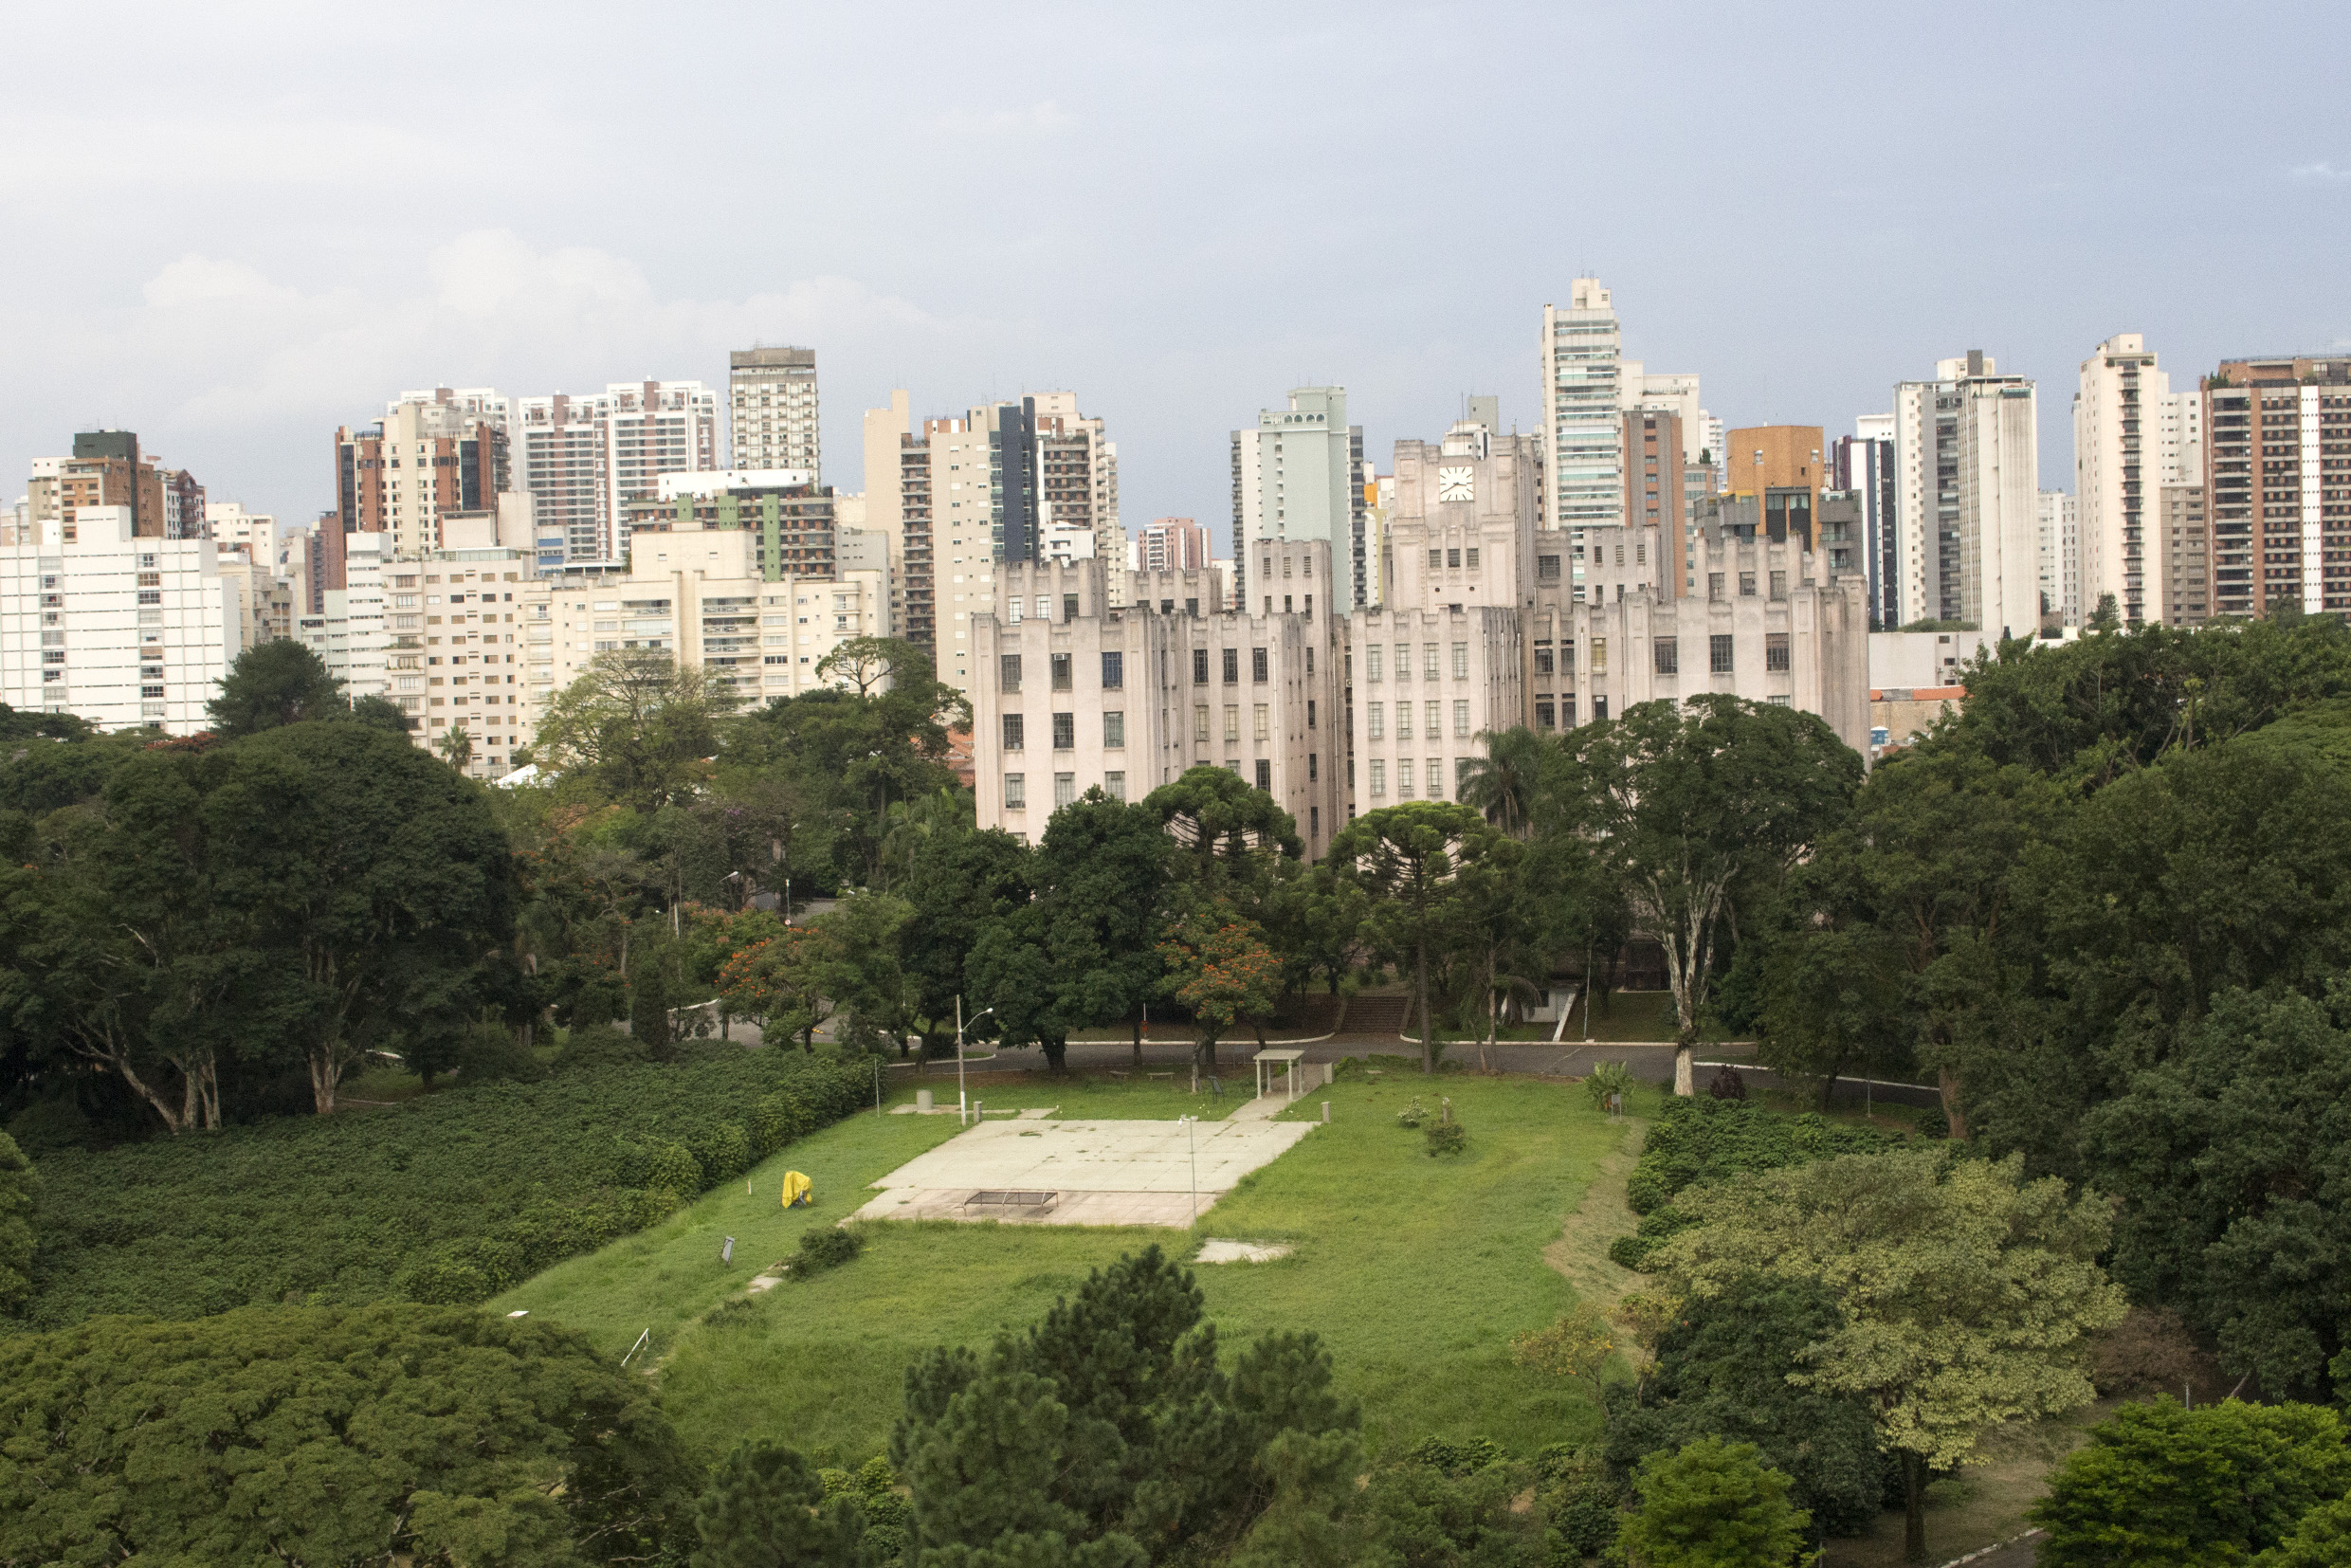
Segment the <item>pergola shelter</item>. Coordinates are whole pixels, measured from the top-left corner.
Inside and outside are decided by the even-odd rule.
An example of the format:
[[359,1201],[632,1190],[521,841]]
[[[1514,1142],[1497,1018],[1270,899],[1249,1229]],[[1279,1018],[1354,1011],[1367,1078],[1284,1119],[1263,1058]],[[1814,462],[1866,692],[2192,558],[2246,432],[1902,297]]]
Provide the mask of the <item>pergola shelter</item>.
[[1271,1093],[1276,1072],[1283,1074],[1285,1084],[1284,1098],[1294,1099],[1303,1090],[1298,1071],[1304,1058],[1304,1051],[1295,1048],[1261,1050],[1253,1059],[1257,1075],[1257,1094],[1262,1097]]

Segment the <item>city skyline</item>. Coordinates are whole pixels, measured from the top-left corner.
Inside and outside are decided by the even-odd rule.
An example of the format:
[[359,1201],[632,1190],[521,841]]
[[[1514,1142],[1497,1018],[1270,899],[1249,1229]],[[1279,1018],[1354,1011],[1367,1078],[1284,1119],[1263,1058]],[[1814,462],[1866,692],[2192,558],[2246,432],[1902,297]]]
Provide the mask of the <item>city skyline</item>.
[[[1127,532],[1156,515],[1225,519],[1227,432],[1297,386],[1344,385],[1371,463],[1385,471],[1396,440],[1440,435],[1470,393],[1499,394],[1504,425],[1536,428],[1534,324],[1587,273],[1613,291],[1626,358],[1704,375],[1712,412],[1734,425],[1818,424],[1834,439],[1955,345],[1976,345],[2038,385],[2042,475],[2069,486],[2073,369],[2104,339],[2135,332],[2183,379],[2237,356],[2325,351],[2351,338],[2351,312],[2323,264],[2351,227],[2351,142],[2318,91],[2277,100],[2257,154],[2144,137],[2083,115],[2077,82],[2092,70],[2182,107],[2269,73],[2268,40],[2291,32],[2323,75],[2351,26],[2333,9],[2280,8],[2265,30],[2190,9],[2133,11],[2127,30],[2094,13],[1996,12],[1991,27],[1918,49],[1930,18],[1842,36],[1830,69],[1814,27],[1717,9],[1686,12],[1668,48],[1600,11],[1383,12],[1225,28],[1218,16],[1101,18],[1073,77],[1045,18],[991,29],[940,10],[909,47],[880,51],[851,16],[792,18],[791,55],[814,64],[789,123],[749,117],[694,29],[678,38],[620,9],[569,36],[486,16],[475,59],[400,69],[432,34],[365,39],[385,68],[322,93],[319,64],[355,46],[362,19],[319,15],[277,30],[133,9],[119,42],[132,115],[99,119],[61,82],[28,81],[0,110],[19,155],[0,164],[0,195],[28,227],[57,200],[136,195],[153,221],[103,236],[64,231],[11,260],[5,326],[35,375],[0,401],[0,467],[21,471],[65,429],[129,428],[204,476],[210,494],[296,522],[334,503],[317,458],[320,433],[367,415],[399,388],[440,384],[582,393],[644,376],[724,386],[728,354],[756,342],[809,344],[826,368],[825,476],[840,489],[864,488],[857,413],[909,387],[917,418],[1039,391],[1074,390],[1119,435]],[[1539,140],[1544,62],[1605,58],[1608,102],[1576,152],[1618,175],[1585,200],[1525,209],[1517,157],[1461,155]],[[510,160],[467,156],[472,141],[592,131],[622,71],[691,92],[660,142],[518,179]],[[1074,158],[1128,170],[1020,226],[916,154],[945,148],[1047,168]],[[1870,152],[1923,95],[1965,81],[1977,106],[1968,168],[1928,190]],[[658,197],[685,215],[746,180],[774,194],[722,247],[698,223],[615,223],[600,187],[666,159],[682,138],[710,153],[691,168],[665,161]],[[1313,131],[1349,171],[1340,200],[1302,202],[1276,166],[1241,167],[1237,153]],[[1822,87],[1757,120],[1729,88],[1797,70]],[[720,20],[745,59],[782,43],[787,24],[746,9]],[[2249,248],[2236,237],[2292,213],[2294,246]],[[1701,212],[1757,242],[1734,250],[1697,243]],[[382,173],[382,201],[347,201],[355,162]],[[1154,129],[1180,108],[1199,133],[1170,141]],[[1636,111],[1671,103],[1673,129]]]

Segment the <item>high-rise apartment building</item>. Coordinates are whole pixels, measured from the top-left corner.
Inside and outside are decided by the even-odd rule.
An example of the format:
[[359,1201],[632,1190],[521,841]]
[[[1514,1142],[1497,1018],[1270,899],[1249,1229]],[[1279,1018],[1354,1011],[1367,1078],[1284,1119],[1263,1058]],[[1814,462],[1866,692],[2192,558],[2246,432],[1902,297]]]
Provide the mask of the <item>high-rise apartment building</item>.
[[81,499],[80,481],[103,477],[84,472],[77,476],[72,523],[55,513],[27,524],[31,537],[0,547],[0,701],[18,710],[76,714],[105,730],[155,726],[172,735],[189,735],[209,727],[204,705],[217,694],[217,684],[250,639],[254,618],[232,580],[221,574],[217,546],[207,537],[170,538],[141,534],[132,506]]
[[1633,409],[1624,414],[1624,447],[1622,464],[1626,477],[1625,515],[1638,526],[1657,530],[1667,557],[1660,567],[1660,580],[1669,597],[1689,592],[1693,585],[1687,577],[1687,559],[1690,532],[1690,466],[1686,450],[1686,437],[1680,414],[1668,409]]
[[574,562],[618,562],[628,552],[625,501],[652,493],[661,473],[720,469],[720,395],[698,381],[646,381],[610,384],[602,393],[576,397],[563,393],[512,399],[508,420],[516,487],[532,495],[541,570]]
[[1732,428],[1726,432],[1728,454],[1726,492],[1757,496],[1759,511],[1776,538],[1800,535],[1809,545],[1817,542],[1813,519],[1826,480],[1824,430],[1821,427],[1769,426]]
[[2080,625],[2080,566],[2082,551],[2078,503],[2073,494],[2043,489],[2039,494],[2037,547],[2039,591],[2045,623],[2053,616],[2062,625]]
[[2158,532],[2166,624],[2179,628],[2204,625],[2211,617],[2212,573],[2210,522],[2202,483],[2163,484],[2159,493]]
[[137,433],[120,429],[76,433],[70,457],[34,459],[24,520],[14,530],[22,541],[37,535],[39,522],[52,519],[63,523],[63,538],[72,540],[81,510],[92,507],[124,507],[130,511],[137,538],[188,538],[208,537],[204,521],[204,489],[188,471],[163,468],[152,455],[142,455]]
[[2198,391],[2174,392],[2141,334],[2120,334],[2103,342],[2082,364],[2072,409],[2079,529],[2081,615],[2088,615],[2109,594],[2124,625],[2171,621],[2167,575],[2160,566],[2158,498],[2160,487],[2202,481],[2202,405]]
[[2034,385],[2028,377],[2000,375],[1992,357],[1972,350],[1964,356],[1939,361],[1933,380],[1898,383],[1895,392],[1898,566],[1896,626],[1922,619],[1971,622],[1987,634],[2032,636],[2039,625],[2038,498]]
[[1293,389],[1285,409],[1260,410],[1254,428],[1236,429],[1230,437],[1236,593],[1248,594],[1251,547],[1268,540],[1319,539],[1327,543],[1345,578],[1348,604],[1362,603],[1370,590],[1363,545],[1363,461],[1361,428],[1347,425],[1345,390],[1340,386]]
[[1889,629],[1899,623],[1897,504],[1893,415],[1889,414],[1858,416],[1854,435],[1838,438],[1832,449],[1831,472],[1834,488],[1857,498],[1858,526],[1865,539],[1864,556],[1871,619],[1875,626]]
[[1618,526],[1625,522],[1620,383],[1621,334],[1610,293],[1596,279],[1579,278],[1572,282],[1569,306],[1544,305],[1540,350],[1543,465],[1547,486],[1542,520],[1552,531]]
[[276,562],[277,532],[275,516],[249,512],[240,503],[229,501],[207,501],[205,509],[206,532],[222,550],[243,550],[255,564],[273,568]]
[[336,434],[336,492],[342,533],[389,533],[395,555],[411,556],[441,546],[442,518],[448,513],[494,510],[498,496],[513,486],[504,400],[494,390],[437,388],[401,393],[373,425],[340,428]]
[[813,483],[805,471],[727,471],[666,473],[656,478],[654,492],[624,502],[624,517],[632,538],[640,531],[653,532],[745,530],[753,536],[750,562],[769,582],[791,577],[830,577],[836,567],[836,522],[832,491]]
[[2351,610],[2351,356],[2303,355],[2225,360],[2205,386],[2205,500],[2211,527],[2212,614],[2261,615],[2285,603],[2298,603],[2307,613]]
[[794,470],[809,473],[812,483],[821,483],[821,451],[817,373],[814,350],[809,348],[758,346],[730,353],[729,412],[732,466],[738,470]]
[[1152,572],[1196,570],[1208,566],[1210,553],[1207,530],[1191,518],[1160,518],[1145,527],[1139,539],[1138,570]]

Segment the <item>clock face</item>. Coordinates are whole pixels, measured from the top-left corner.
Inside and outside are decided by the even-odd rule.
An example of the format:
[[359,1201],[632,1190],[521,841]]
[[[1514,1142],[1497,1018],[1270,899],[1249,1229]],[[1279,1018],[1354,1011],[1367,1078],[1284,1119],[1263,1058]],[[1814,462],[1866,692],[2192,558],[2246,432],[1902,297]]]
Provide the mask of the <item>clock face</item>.
[[1468,501],[1474,499],[1473,469],[1467,466],[1440,466],[1437,472],[1440,501]]

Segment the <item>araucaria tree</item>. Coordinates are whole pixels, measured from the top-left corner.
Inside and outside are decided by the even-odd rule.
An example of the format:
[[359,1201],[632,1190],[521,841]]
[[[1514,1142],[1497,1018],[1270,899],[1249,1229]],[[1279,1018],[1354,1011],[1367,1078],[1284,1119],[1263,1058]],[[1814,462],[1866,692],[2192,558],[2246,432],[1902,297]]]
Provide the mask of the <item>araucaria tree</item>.
[[1369,812],[1349,824],[1333,841],[1329,858],[1339,876],[1361,887],[1370,898],[1367,927],[1376,949],[1411,966],[1413,983],[1412,1012],[1419,1023],[1425,1071],[1433,1072],[1437,1054],[1430,979],[1431,964],[1474,938],[1481,905],[1500,896],[1504,859],[1515,848],[1477,810],[1454,802],[1414,801]]
[[542,762],[565,775],[567,784],[593,798],[608,799],[647,812],[685,796],[707,770],[702,762],[720,750],[719,720],[736,706],[737,698],[714,674],[700,666],[676,664],[666,652],[638,649],[597,654],[579,677],[555,697],[538,729],[533,748]]
[[1813,843],[1841,823],[1862,780],[1863,761],[1818,717],[1789,707],[1753,703],[1722,694],[1701,694],[1685,701],[1635,704],[1617,720],[1570,731],[1558,788],[1563,815],[1589,842],[1613,881],[1622,888],[1636,924],[1662,943],[1677,1014],[1676,1093],[1692,1093],[1691,1055],[1713,985],[1720,943],[1735,937],[1739,907],[1767,898]]
[[1690,1296],[1713,1297],[1756,1275],[1817,1281],[1836,1304],[1841,1323],[1806,1352],[1791,1383],[1854,1399],[1871,1413],[1881,1441],[1900,1457],[1905,1481],[1907,1558],[1924,1559],[1923,1496],[1928,1470],[1982,1462],[1977,1446],[1986,1430],[2008,1421],[2054,1415],[2088,1403],[2095,1395],[2084,1368],[2087,1336],[2122,1321],[2124,1298],[2094,1261],[2108,1243],[2109,1211],[2099,1195],[2071,1196],[2061,1179],[2024,1180],[2019,1158],[1995,1163],[1927,1149],[1836,1158],[1685,1190],[1673,1201],[1691,1225],[1651,1254],[1651,1266]]

